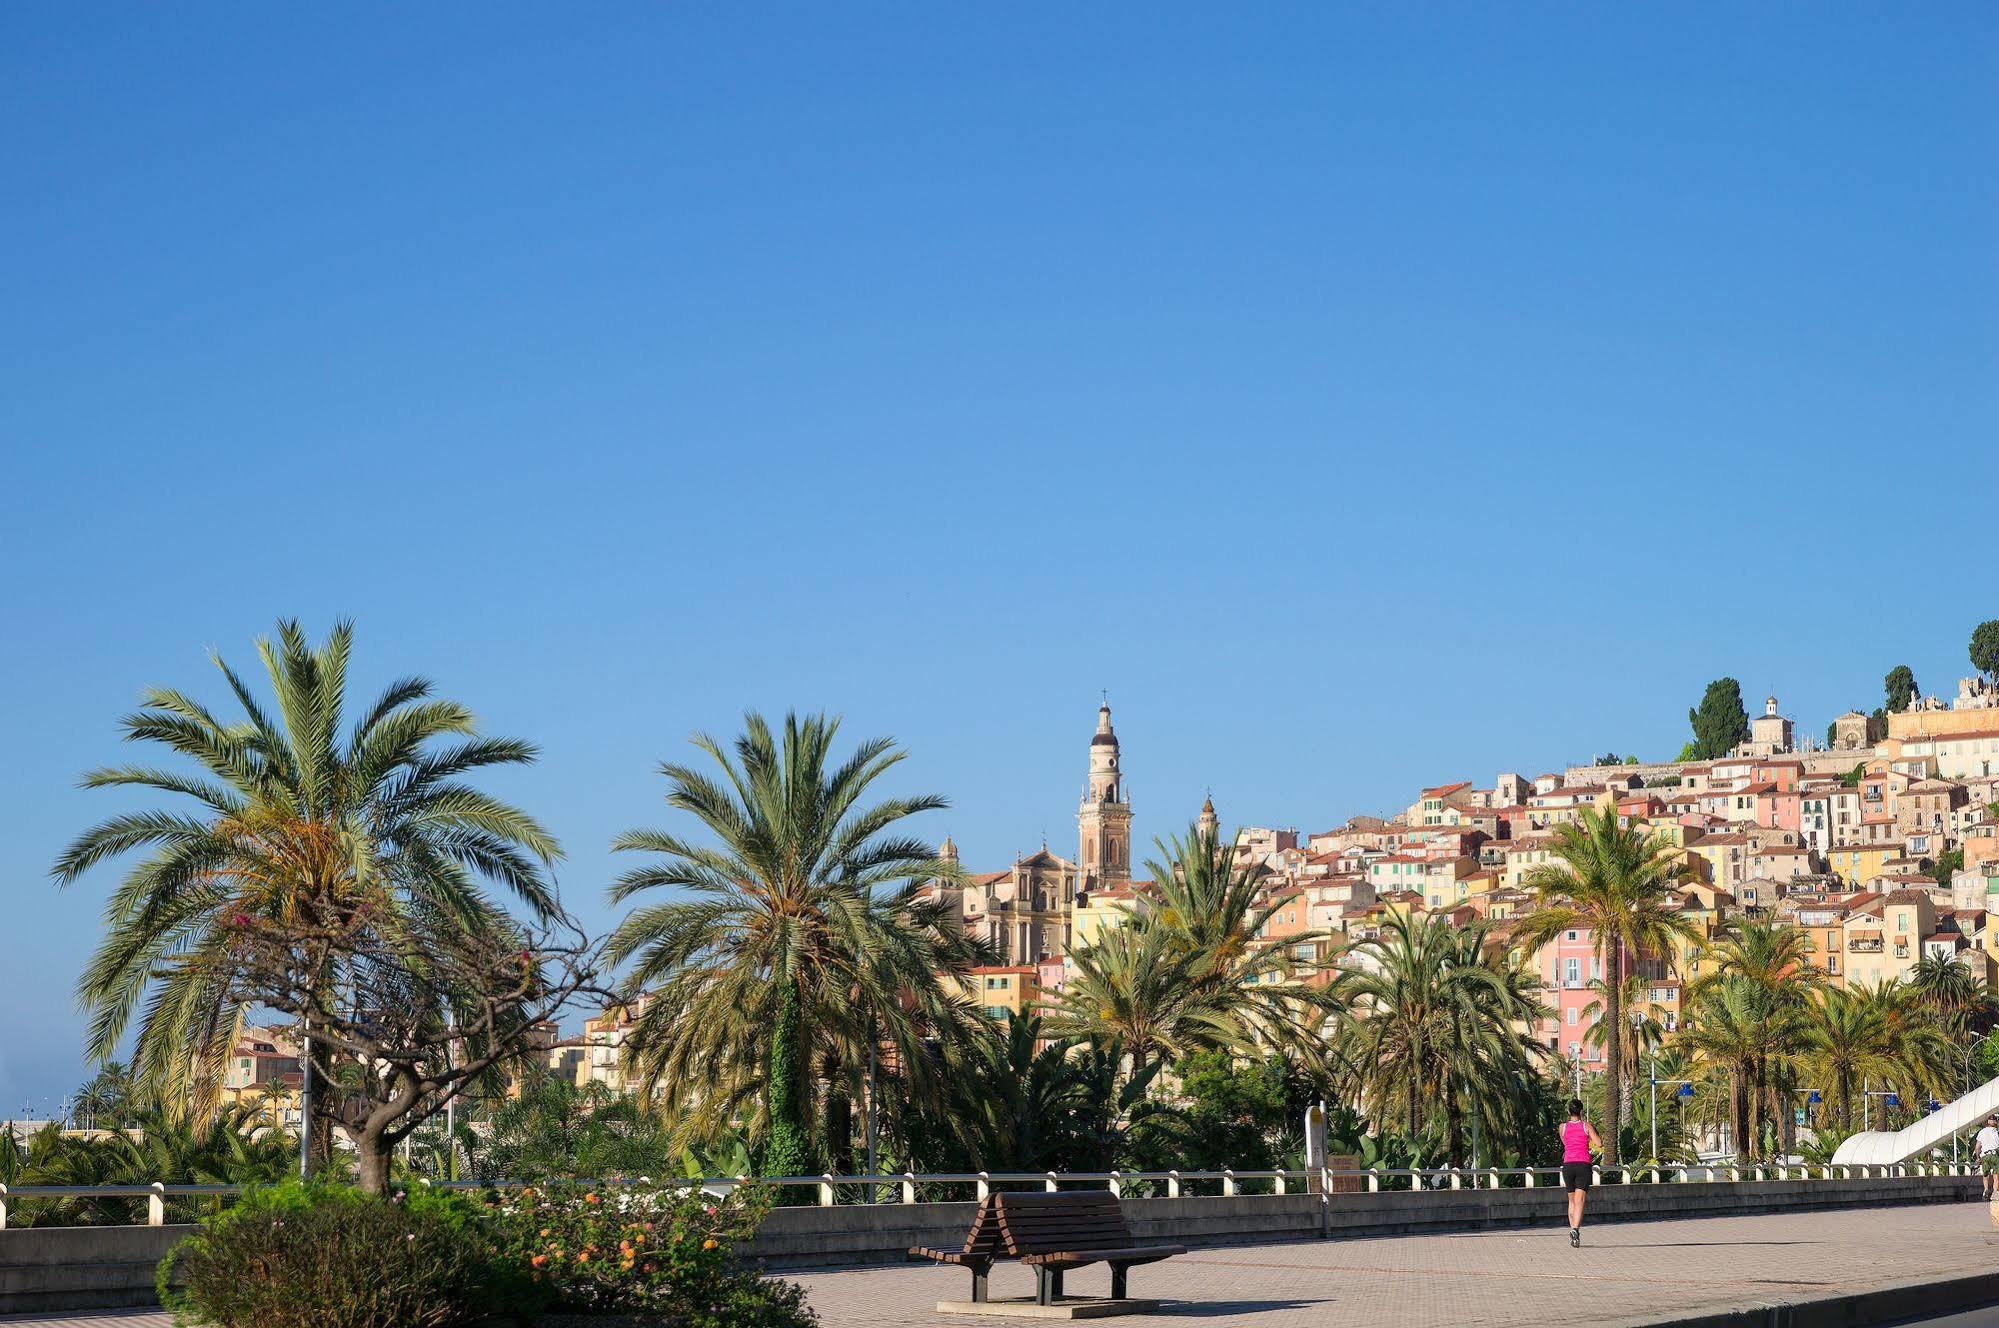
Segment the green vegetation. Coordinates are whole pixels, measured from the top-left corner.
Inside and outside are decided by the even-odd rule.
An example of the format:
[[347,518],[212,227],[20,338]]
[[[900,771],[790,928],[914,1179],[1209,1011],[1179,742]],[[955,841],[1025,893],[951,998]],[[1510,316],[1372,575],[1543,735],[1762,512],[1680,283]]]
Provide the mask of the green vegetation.
[[1585,810],[1578,821],[1558,827],[1552,849],[1556,862],[1530,869],[1521,882],[1538,896],[1535,908],[1526,918],[1522,936],[1532,951],[1570,929],[1588,928],[1597,946],[1605,997],[1604,1037],[1607,1051],[1605,1124],[1606,1161],[1617,1163],[1624,1070],[1620,1043],[1626,1035],[1623,1001],[1626,956],[1641,953],[1669,955],[1700,939],[1692,927],[1669,908],[1670,892],[1685,874],[1670,845],[1620,823],[1613,811]]
[[1547,1013],[1533,994],[1537,984],[1521,970],[1482,919],[1460,929],[1436,914],[1413,919],[1397,912],[1376,936],[1354,947],[1355,964],[1337,975],[1330,990],[1343,1016],[1334,1054],[1343,1078],[1376,1123],[1399,1122],[1410,1140],[1420,1137],[1431,1114],[1442,1114],[1445,1131],[1444,1155],[1455,1165],[1470,1162],[1466,1128],[1474,1113],[1484,1111],[1486,1133],[1516,1134],[1529,1106],[1522,1093],[1540,1052],[1518,1030]]
[[[290,1136],[261,1129],[253,1112],[228,1110],[195,1124],[182,1113],[167,1115],[133,1102],[117,1114],[122,1128],[67,1133],[52,1123],[15,1146],[7,1134],[0,1134],[0,1183],[12,1188],[31,1186],[142,1187],[157,1182],[172,1184],[269,1184],[297,1171],[297,1144]],[[120,1224],[146,1220],[147,1202],[144,1197],[109,1196],[86,1198],[14,1198],[8,1206],[9,1226],[52,1226]],[[169,1220],[186,1221],[218,1206],[219,1200],[173,1196],[167,1200]]]
[[780,737],[753,713],[732,753],[706,734],[693,739],[720,777],[687,765],[664,764],[668,805],[694,817],[716,842],[710,847],[665,830],[636,830],[617,837],[616,850],[658,855],[659,861],[627,872],[610,890],[613,904],[667,889],[685,893],[631,910],[609,939],[610,962],[629,965],[626,988],[651,995],[629,1036],[632,1069],[688,1143],[714,1137],[740,1116],[758,1146],[763,1175],[851,1171],[854,1108],[867,1108],[869,1049],[887,1045],[905,1071],[904,1092],[935,1100],[940,1090],[935,1044],[963,1045],[979,1017],[952,987],[982,956],[926,882],[959,880],[960,870],[928,844],[900,833],[900,822],[948,803],[926,794],[862,805],[864,794],[905,756],[889,739],[870,739],[836,762],[837,719],[787,715]]
[[797,1285],[765,1277],[735,1261],[734,1246],[753,1232],[766,1203],[754,1190],[718,1198],[682,1187],[630,1185],[603,1192],[567,1184],[475,1198],[417,1189],[381,1197],[347,1187],[290,1183],[247,1193],[235,1207],[210,1217],[159,1266],[161,1300],[189,1328],[442,1328],[483,1323],[531,1324],[545,1313],[643,1315],[693,1328],[799,1328],[813,1321]]
[[1884,677],[1885,709],[1888,713],[1900,713],[1909,710],[1919,690],[1916,677],[1907,665],[1897,665]]
[[1969,657],[1975,668],[1995,683],[1999,683],[1999,619],[1981,622],[1974,630],[1969,642]]
[[[102,862],[145,850],[111,897],[103,936],[77,987],[90,1018],[88,1051],[107,1060],[137,1017],[132,1075],[147,1096],[204,1113],[217,1101],[221,1069],[248,1011],[258,1005],[305,1018],[357,974],[342,943],[357,929],[379,938],[377,949],[429,949],[458,935],[491,936],[511,926],[480,885],[495,881],[544,921],[558,914],[547,870],[560,853],[555,840],[529,815],[460,781],[470,771],[531,762],[534,748],[517,740],[478,736],[469,708],[432,697],[433,685],[417,677],[394,682],[341,734],[353,630],[344,622],[316,649],[289,620],[256,645],[277,710],[268,712],[244,679],[218,657],[213,660],[242,714],[226,722],[186,692],[153,687],[123,724],[127,740],[159,744],[201,770],[200,776],[136,765],[97,769],[84,776],[85,787],[144,789],[192,802],[192,810],[124,812],[85,832],[62,854],[53,873],[65,887]],[[360,1072],[382,1061],[377,1051],[307,1042],[315,1067],[352,1091],[321,1094],[316,1103],[359,1149],[364,1182],[379,1190],[386,1178],[388,1153],[437,1099],[434,1094],[403,1098],[405,1076]],[[402,1111],[384,1120],[380,1108],[398,1100]],[[333,1113],[346,1101],[359,1104],[344,1120]],[[487,1065],[510,1051],[495,1045]]]
[[1709,684],[1698,707],[1689,711],[1689,721],[1693,730],[1693,740],[1683,752],[1682,760],[1712,760],[1724,756],[1750,736],[1750,727],[1739,684],[1735,679],[1724,677]]

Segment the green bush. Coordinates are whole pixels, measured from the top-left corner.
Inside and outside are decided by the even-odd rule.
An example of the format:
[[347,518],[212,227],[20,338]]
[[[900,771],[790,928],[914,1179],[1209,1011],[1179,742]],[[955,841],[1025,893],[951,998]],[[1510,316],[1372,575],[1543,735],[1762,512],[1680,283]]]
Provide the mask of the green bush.
[[421,1193],[383,1198],[333,1186],[291,1184],[249,1191],[238,1205],[204,1221],[201,1231],[180,1244],[159,1266],[158,1283],[162,1302],[174,1312],[177,1324],[222,1328],[450,1328],[508,1307],[509,1293],[525,1291],[524,1281],[504,1276],[480,1205],[464,1199]]
[[743,1190],[718,1198],[684,1186],[622,1185],[600,1189],[559,1183],[492,1196],[497,1259],[513,1271],[526,1271],[550,1311],[587,1314],[654,1314],[673,1318],[691,1328],[782,1328],[814,1322],[800,1288],[740,1263],[734,1248],[753,1234],[770,1203],[766,1193]]

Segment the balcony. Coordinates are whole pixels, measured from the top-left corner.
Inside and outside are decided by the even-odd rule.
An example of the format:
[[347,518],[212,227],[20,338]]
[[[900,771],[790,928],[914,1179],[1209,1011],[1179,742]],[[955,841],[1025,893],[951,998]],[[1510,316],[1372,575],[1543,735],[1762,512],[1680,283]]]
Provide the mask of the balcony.
[[1860,953],[1877,954],[1882,952],[1884,948],[1883,938],[1876,936],[1858,936],[1850,938],[1847,944],[1847,948],[1850,953]]

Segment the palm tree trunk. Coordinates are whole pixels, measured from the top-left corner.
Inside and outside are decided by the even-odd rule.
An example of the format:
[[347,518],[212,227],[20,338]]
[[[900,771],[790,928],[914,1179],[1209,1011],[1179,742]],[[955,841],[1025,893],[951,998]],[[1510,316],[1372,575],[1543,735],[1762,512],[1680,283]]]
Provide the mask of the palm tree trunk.
[[1604,1133],[1604,1162],[1614,1166],[1620,1159],[1621,1090],[1623,1021],[1622,960],[1620,938],[1607,935],[1604,939],[1604,979],[1606,991],[1605,1074],[1605,1117],[1608,1125]]
[[770,1131],[762,1170],[765,1175],[776,1176],[812,1174],[806,1097],[799,1081],[800,1035],[799,993],[789,974],[780,972],[776,1015],[773,1023],[767,1106],[770,1119]]
[[1735,1147],[1738,1162],[1746,1162],[1749,1157],[1749,1143],[1751,1132],[1750,1112],[1751,1072],[1747,1064],[1738,1067],[1733,1079],[1731,1092],[1732,1102],[1732,1124],[1736,1134]]
[[853,1175],[853,1103],[848,1091],[847,1075],[838,1060],[829,1060],[822,1071],[827,1084],[824,1111],[825,1142],[828,1168],[832,1174]]

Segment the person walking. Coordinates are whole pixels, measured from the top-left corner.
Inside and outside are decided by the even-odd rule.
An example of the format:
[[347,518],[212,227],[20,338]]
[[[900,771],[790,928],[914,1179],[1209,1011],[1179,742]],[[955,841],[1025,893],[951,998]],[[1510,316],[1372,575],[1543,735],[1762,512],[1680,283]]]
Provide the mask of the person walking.
[[1581,1243],[1580,1228],[1593,1173],[1592,1155],[1601,1152],[1602,1144],[1597,1131],[1584,1117],[1584,1104],[1579,1098],[1569,1102],[1569,1118],[1559,1129],[1563,1150],[1562,1178],[1566,1190],[1571,1247],[1579,1247]]
[[1999,1117],[1988,1117],[1976,1135],[1976,1146],[1983,1187],[1984,1198],[1989,1202],[1995,1197],[1995,1189],[1999,1189]]

